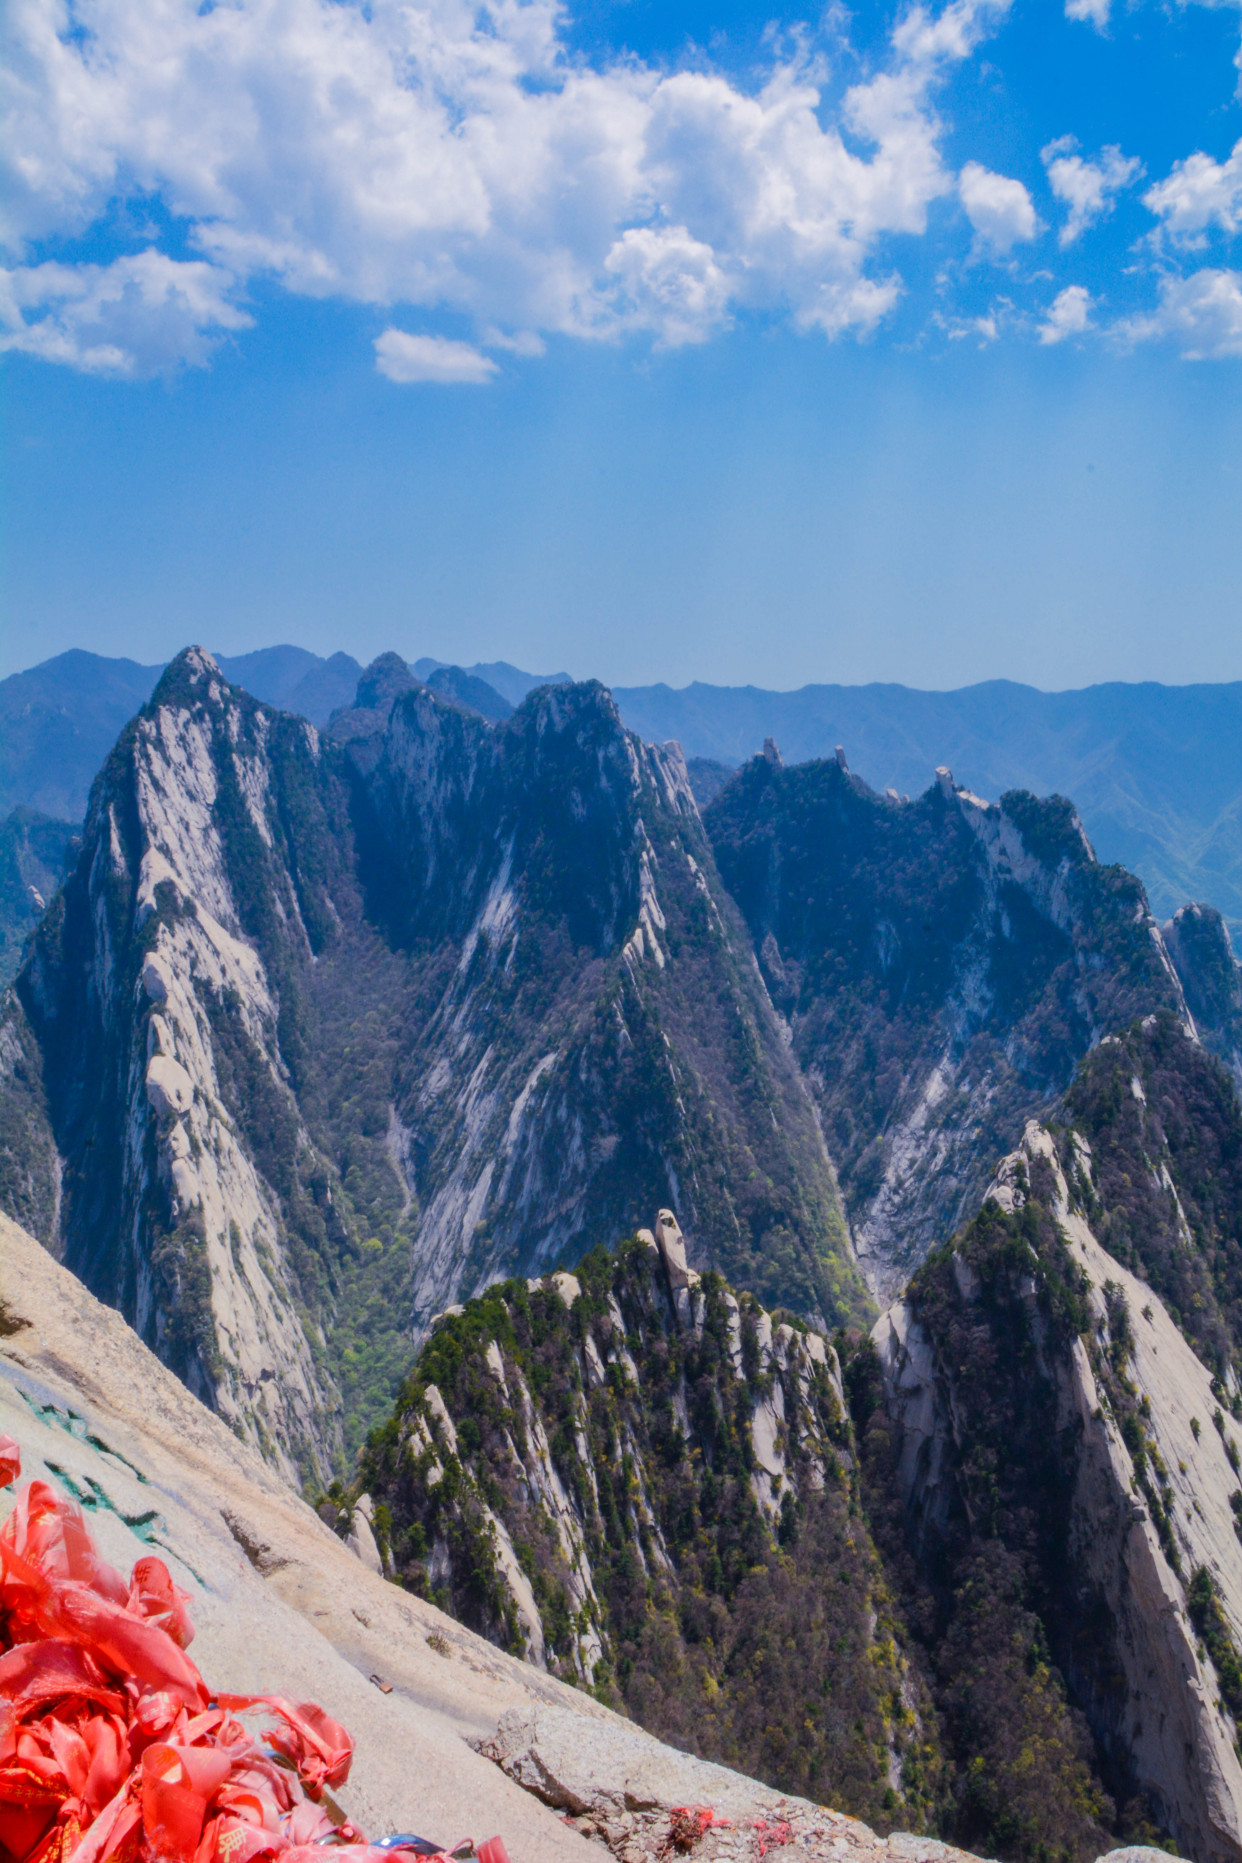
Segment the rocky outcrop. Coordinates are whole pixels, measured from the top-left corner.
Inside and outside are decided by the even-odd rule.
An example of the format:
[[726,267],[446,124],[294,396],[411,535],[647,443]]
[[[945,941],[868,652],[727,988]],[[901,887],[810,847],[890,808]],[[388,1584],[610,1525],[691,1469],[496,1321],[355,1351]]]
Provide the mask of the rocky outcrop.
[[703,1863],[726,1859],[757,1863],[772,1850],[791,1848],[797,1856],[848,1863],[955,1863],[966,1854],[932,1838],[897,1832],[885,1839],[848,1815],[802,1798],[781,1796],[754,1779],[677,1751],[611,1719],[587,1724],[571,1713],[547,1705],[509,1711],[480,1750],[512,1778],[544,1802],[568,1814],[567,1821],[585,1836],[603,1843],[619,1863],[659,1863],[671,1853],[690,1852]]
[[1242,971],[1234,957],[1229,935],[1221,914],[1212,906],[1196,903],[1182,906],[1162,928],[1162,935],[1181,982],[1199,1038],[1227,1065],[1236,1083],[1242,1086]]
[[871,1818],[926,1818],[934,1799],[940,1759],[921,1683],[906,1663],[885,1584],[858,1508],[852,1444],[835,1349],[821,1334],[769,1313],[714,1275],[690,1270],[677,1220],[668,1209],[617,1252],[588,1255],[576,1274],[503,1283],[440,1322],[424,1347],[392,1419],[364,1454],[362,1478],[384,1513],[388,1569],[515,1653],[626,1707],[646,1728],[700,1755],[741,1765],[789,1791],[807,1787]]
[[1242,1642],[1242,1496],[1238,1474],[1241,1434],[1215,1371],[1200,1360],[1157,1293],[1102,1246],[1095,1231],[1106,1215],[1087,1138],[1073,1129],[1054,1135],[1033,1121],[990,1187],[984,1215],[916,1278],[908,1297],[885,1313],[875,1331],[887,1409],[896,1431],[891,1465],[918,1557],[949,1591],[967,1571],[983,1536],[996,1535],[1016,1560],[1027,1600],[1037,1610],[1071,1696],[1090,1721],[1103,1774],[1113,1786],[1141,1794],[1187,1856],[1234,1862],[1242,1852],[1242,1769],[1239,1765],[1235,1642]]
[[1142,1014],[1165,1009],[1190,1024],[1182,983],[1137,880],[1119,868],[1099,865],[1070,803],[1015,792],[990,805],[955,783],[947,767],[915,802],[874,793],[839,758],[785,769],[757,757],[712,801],[704,815],[721,874],[745,916],[766,982],[789,1027],[791,1044],[813,1088],[844,1192],[859,1256],[873,1289],[890,1299],[930,1249],[976,1208],[995,1160],[1017,1140],[1026,1119],[1047,1111],[1069,1084],[1079,1060],[1101,1036]]

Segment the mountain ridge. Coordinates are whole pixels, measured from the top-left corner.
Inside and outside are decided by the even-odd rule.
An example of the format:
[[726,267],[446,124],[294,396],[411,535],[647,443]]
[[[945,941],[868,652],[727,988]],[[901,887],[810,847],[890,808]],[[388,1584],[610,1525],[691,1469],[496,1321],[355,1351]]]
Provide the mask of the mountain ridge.
[[[857,687],[809,685],[789,693],[708,685],[617,687],[615,695],[627,726],[651,742],[677,738],[691,764],[736,768],[772,736],[791,762],[827,757],[840,743],[877,789],[919,794],[938,765],[950,766],[970,790],[992,798],[1014,788],[1072,796],[1104,860],[1123,864],[1143,878],[1157,918],[1168,919],[1186,900],[1205,900],[1221,911],[1232,933],[1242,931],[1242,758],[1231,746],[1242,742],[1242,685],[1107,684],[1055,693],[1000,679],[948,692],[921,691],[889,682]],[[72,653],[0,680],[0,740],[17,749],[0,750],[0,813],[20,802],[69,821],[83,816],[89,783],[120,728],[154,688],[160,669],[74,652],[92,663],[91,691],[43,692]],[[220,661],[223,671],[266,702],[302,712],[320,726],[349,699],[362,667],[340,652],[329,660],[287,645]],[[567,681],[566,674],[533,675],[500,661],[453,669],[448,662],[425,658],[413,662],[416,677],[428,677],[443,669],[481,679],[513,707],[538,683]],[[33,741],[29,706],[48,706],[42,739]],[[65,718],[66,707],[85,707],[80,727]],[[89,722],[107,699],[106,721]]]
[[[689,1269],[673,1213],[567,1274],[501,1284],[444,1317],[423,1347],[387,1425],[372,1435],[353,1488],[322,1508],[343,1533],[356,1507],[376,1522],[385,1571],[536,1666],[581,1678],[659,1735],[885,1825],[892,1818],[1001,1858],[1091,1858],[1109,1845],[1172,1840],[1199,1863],[1237,1863],[1242,1815],[1242,1435],[1242,1294],[1242,1111],[1227,1073],[1167,1012],[1139,1021],[1085,1058],[1057,1119],[1029,1123],[969,1221],[927,1259],[869,1335],[846,1329],[830,1340]],[[1210,1127],[1219,1156],[1196,1142],[1194,1121]]]

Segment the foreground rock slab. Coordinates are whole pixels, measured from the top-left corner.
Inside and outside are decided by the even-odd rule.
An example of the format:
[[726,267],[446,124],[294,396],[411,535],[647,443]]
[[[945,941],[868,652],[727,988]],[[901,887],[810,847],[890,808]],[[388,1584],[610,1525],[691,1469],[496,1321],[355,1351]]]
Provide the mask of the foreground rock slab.
[[269,1691],[319,1703],[356,1738],[356,1760],[341,1803],[369,1837],[410,1830],[443,1843],[502,1835],[514,1863],[590,1863],[587,1841],[466,1743],[491,1731],[507,1708],[541,1698],[575,1701],[582,1720],[604,1709],[495,1650],[435,1610],[374,1575],[260,1459],[166,1371],[116,1313],[102,1306],[22,1230],[0,1217],[0,1428],[19,1442],[25,1475],[48,1480],[81,1501],[102,1556],[126,1572],[143,1553],[158,1552],[189,1597],[194,1661],[214,1688],[241,1693]]
[[587,1722],[561,1707],[540,1704],[509,1710],[480,1749],[511,1778],[562,1812],[572,1829],[606,1847],[621,1863],[646,1863],[681,1855],[749,1863],[774,1853],[866,1863],[972,1863],[966,1853],[930,1838],[898,1832],[885,1839],[855,1819],[801,1798],[782,1796],[754,1779],[663,1745],[617,1717]]

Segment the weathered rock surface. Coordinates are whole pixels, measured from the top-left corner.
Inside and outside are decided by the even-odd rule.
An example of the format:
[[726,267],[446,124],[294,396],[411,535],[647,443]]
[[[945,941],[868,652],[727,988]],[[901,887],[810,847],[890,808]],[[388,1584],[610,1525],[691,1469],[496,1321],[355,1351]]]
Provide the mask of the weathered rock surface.
[[[1068,1086],[1080,1058],[1106,1033],[1145,1013],[1167,1009],[1190,1025],[1182,983],[1137,880],[1122,869],[1098,864],[1071,803],[1014,792],[992,805],[955,784],[948,768],[915,802],[877,795],[838,758],[784,769],[765,756],[751,760],[704,811],[720,874],[747,919],[760,967],[815,1095],[844,1192],[860,1260],[876,1294],[891,1300],[926,1253],[976,1208],[996,1159],[1016,1142],[1027,1118],[1044,1113]],[[1180,940],[1188,976],[1202,968],[1203,953],[1187,935]]]
[[[898,1832],[883,1839],[859,1821],[804,1799],[779,1795],[751,1778],[658,1744],[626,1724],[611,1720],[585,1723],[564,1709],[540,1705],[506,1712],[493,1736],[480,1747],[506,1774],[548,1804],[567,1813],[578,1831],[604,1844],[620,1863],[653,1863],[672,1854],[690,1853],[708,1863],[724,1858],[750,1863],[776,1850],[819,1860],[839,1859],[854,1863],[953,1863],[967,1854],[936,1840]],[[696,1810],[710,1810],[717,1820],[697,1831]]]
[[[1048,1131],[1031,1121],[1019,1149],[1004,1161],[988,1193],[994,1208],[1012,1215],[1036,1195],[1057,1226],[1068,1257],[1069,1284],[1080,1287],[1091,1319],[1086,1336],[1057,1335],[1036,1281],[1041,1261],[1025,1243],[1030,1278],[1013,1283],[1018,1306],[1025,1307],[1033,1353],[1023,1374],[1044,1384],[1069,1512],[1064,1525],[1065,1568],[1051,1577],[1061,1599],[1064,1635],[1081,1637],[1078,1671],[1058,1652],[1103,1749],[1150,1799],[1187,1856],[1233,1863],[1242,1855],[1242,1769],[1235,1746],[1238,1724],[1222,1697],[1221,1681],[1191,1616],[1187,1583],[1206,1570],[1235,1641],[1242,1643],[1242,1546],[1239,1542],[1239,1426],[1220,1411],[1221,1385],[1193,1351],[1159,1296],[1100,1245],[1083,1209],[1093,1195],[1091,1150],[1079,1133],[1069,1133],[1060,1149]],[[964,1367],[948,1354],[942,1274],[939,1308],[919,1289],[887,1311],[875,1328],[889,1411],[898,1428],[898,1477],[914,1537],[926,1557],[944,1553],[980,1498],[965,1463],[985,1467]],[[996,1339],[1004,1301],[1000,1269],[960,1245],[951,1259],[959,1318],[953,1350],[960,1356],[964,1325]]]

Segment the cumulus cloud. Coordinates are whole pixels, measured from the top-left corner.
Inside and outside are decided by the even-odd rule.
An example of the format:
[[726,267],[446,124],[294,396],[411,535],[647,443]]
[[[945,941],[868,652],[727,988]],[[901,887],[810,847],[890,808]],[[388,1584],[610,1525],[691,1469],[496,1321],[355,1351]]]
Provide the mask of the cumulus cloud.
[[252,319],[231,300],[235,282],[229,273],[202,261],[176,261],[152,248],[105,265],[49,263],[0,271],[0,350],[18,351],[97,374],[136,377],[171,371],[181,364],[203,365],[223,333],[247,326]]
[[1064,137],[1047,145],[1041,152],[1053,194],[1069,208],[1068,218],[1058,234],[1062,248],[1074,243],[1088,226],[1111,211],[1115,194],[1136,180],[1143,170],[1139,159],[1123,156],[1116,144],[1105,147],[1095,162],[1079,156],[1075,138]]
[[613,304],[626,322],[654,329],[668,347],[704,340],[725,315],[731,293],[729,279],[717,261],[712,246],[693,237],[685,226],[629,228],[615,241],[604,262],[605,273],[618,282]]
[[1110,0],[1065,0],[1065,17],[1071,20],[1090,23],[1101,33],[1105,32],[1109,23],[1110,9]]
[[1054,345],[1072,336],[1082,334],[1091,328],[1091,301],[1089,291],[1081,286],[1070,286],[1061,291],[1054,300],[1038,332],[1040,344]]
[[1233,270],[1204,268],[1185,278],[1170,277],[1162,280],[1158,310],[1150,316],[1132,319],[1122,327],[1121,334],[1135,342],[1159,339],[1175,341],[1186,359],[1197,360],[1242,357],[1242,273]]
[[398,383],[485,384],[497,374],[497,364],[475,347],[465,342],[427,335],[413,334],[390,326],[375,340],[376,366],[388,379]]
[[[952,0],[936,14],[917,4],[903,15],[875,72],[828,105],[817,66],[802,55],[774,66],[752,90],[708,71],[665,72],[629,59],[596,70],[567,56],[557,0],[230,0],[71,0],[7,0],[7,49],[0,63],[0,234],[17,279],[34,242],[83,234],[118,202],[158,198],[200,256],[201,272],[180,274],[187,311],[177,326],[168,282],[163,336],[182,330],[184,358],[199,361],[214,332],[238,326],[238,294],[250,280],[269,279],[293,292],[394,308],[454,310],[495,341],[529,344],[552,332],[599,340],[642,330],[666,345],[701,341],[739,309],[775,311],[830,334],[873,327],[900,291],[882,247],[891,234],[922,234],[930,206],[954,185],[941,159],[935,87],[999,20],[1009,0]],[[101,318],[97,340],[69,306],[95,288],[88,282],[43,301],[44,334],[20,342],[73,364],[139,371],[156,340]],[[988,224],[1022,238],[1023,202],[1012,194]],[[12,283],[28,331],[38,287]]]
[[1007,253],[1016,242],[1033,240],[1039,230],[1037,217],[1029,192],[1020,181],[994,173],[973,160],[964,165],[959,178],[959,193],[963,206],[981,244],[999,255]]
[[1144,204],[1161,220],[1163,231],[1176,242],[1189,245],[1200,244],[1214,224],[1230,235],[1242,228],[1242,139],[1238,140],[1226,161],[1219,163],[1200,151],[1176,164],[1167,179],[1152,186],[1143,196]]

